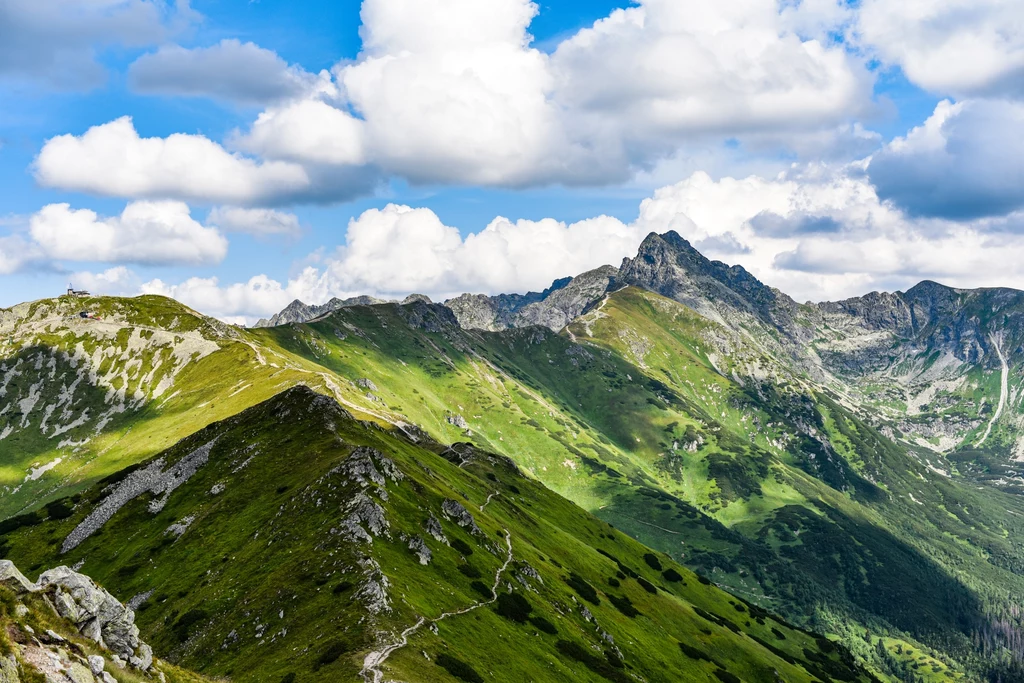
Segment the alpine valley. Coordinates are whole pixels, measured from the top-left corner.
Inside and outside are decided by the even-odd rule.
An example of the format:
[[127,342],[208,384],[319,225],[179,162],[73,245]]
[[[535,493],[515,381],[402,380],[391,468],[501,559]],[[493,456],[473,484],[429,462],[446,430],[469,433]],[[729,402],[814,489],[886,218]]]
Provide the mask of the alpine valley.
[[708,260],[675,233],[648,236],[633,259],[561,280],[542,293],[461,296],[441,304],[415,294],[398,304],[364,297],[311,306],[298,302],[251,330],[224,324],[166,298],[59,297],[0,310],[0,623],[0,681],[418,681],[1005,682],[1024,681],[1024,292],[1007,289],[958,290],[932,282],[840,302],[800,304],[737,267]]

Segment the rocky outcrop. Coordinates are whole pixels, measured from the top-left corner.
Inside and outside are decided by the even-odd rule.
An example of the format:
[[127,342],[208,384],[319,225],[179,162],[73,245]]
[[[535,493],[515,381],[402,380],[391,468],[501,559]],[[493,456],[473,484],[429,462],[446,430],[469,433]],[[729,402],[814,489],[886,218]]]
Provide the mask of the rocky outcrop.
[[38,590],[38,585],[32,582],[23,575],[11,561],[7,560],[0,560],[0,584],[12,589],[17,594],[23,594],[29,592],[34,592]]
[[377,503],[364,493],[358,493],[348,506],[349,514],[342,522],[343,535],[352,541],[372,542],[372,537],[389,536],[390,525],[383,508]]
[[263,327],[273,327],[293,323],[305,323],[340,309],[355,306],[384,304],[389,302],[369,296],[358,296],[345,299],[334,298],[322,305],[308,305],[298,300],[294,301],[281,311],[268,319],[261,319],[253,326],[258,328]]
[[624,258],[616,279],[617,284],[637,286],[678,301],[707,318],[733,329],[752,322],[766,326],[787,336],[809,337],[810,333],[794,323],[799,305],[788,296],[763,284],[741,266],[732,266],[708,259],[673,230],[661,235],[651,233],[642,243],[635,258]]
[[19,675],[17,662],[13,654],[6,656],[0,656],[0,683],[20,683],[20,679]]
[[463,416],[459,414],[448,414],[446,417],[446,421],[453,426],[465,430],[469,428],[469,426],[467,422]]
[[444,302],[445,306],[452,310],[460,325],[465,329],[477,329],[495,331],[516,327],[515,320],[518,313],[527,306],[544,300],[560,289],[566,286],[573,280],[570,276],[555,281],[550,287],[541,292],[529,292],[525,294],[500,294],[492,297],[480,294],[464,294]]
[[376,384],[371,380],[367,378],[361,378],[356,381],[356,385],[360,387],[369,391],[375,392],[379,390]]
[[482,532],[477,525],[471,513],[470,514],[466,508],[456,501],[452,499],[445,499],[442,504],[442,512],[446,518],[452,521],[461,527],[467,530],[474,535],[481,535]]
[[364,580],[355,593],[356,599],[360,600],[371,614],[375,615],[391,611],[391,603],[388,591],[390,587],[390,580],[383,572],[379,564],[373,558],[365,558],[359,562],[363,570]]
[[152,665],[152,649],[139,638],[139,630],[134,621],[134,612],[86,576],[63,566],[42,573],[38,582],[41,590],[49,595],[59,614],[73,622],[81,633],[116,654],[135,668],[146,670]]
[[419,536],[411,536],[408,542],[408,547],[417,557],[421,565],[428,565],[432,558],[432,553],[426,544],[423,538]]
[[540,293],[532,292],[524,295],[506,294],[491,296],[476,294],[465,294],[445,302],[446,306],[451,309],[464,329],[480,329],[494,331],[538,325],[559,331],[605,295],[613,285],[618,270],[611,266],[603,266],[572,278],[565,278],[555,281],[551,287]]
[[150,512],[157,512],[163,508],[172,492],[194,475],[197,470],[208,462],[210,452],[216,442],[214,439],[195,450],[165,470],[165,458],[159,458],[146,467],[133,472],[115,486],[113,490],[63,541],[61,552],[65,553],[76,547],[100,528],[116,514],[118,510],[132,500],[147,492],[161,497],[150,503]]
[[606,265],[575,277],[564,287],[555,291],[543,300],[526,306],[518,312],[513,322],[515,327],[525,327],[531,325],[540,325],[558,332],[603,297],[612,288],[619,269]]
[[44,595],[60,615],[74,624],[79,633],[109,651],[120,660],[137,669],[149,670],[153,662],[152,650],[140,637],[133,610],[124,605],[90,578],[65,566],[60,566],[42,573],[36,583],[28,581],[9,560],[0,560],[0,583],[20,594],[37,593]]
[[445,544],[449,546],[449,542],[443,531],[440,521],[435,517],[433,513],[430,514],[424,525],[424,529],[426,533],[436,540]]
[[404,476],[400,470],[392,460],[376,449],[367,447],[359,447],[352,451],[351,455],[336,469],[365,489],[371,483],[381,487],[386,485],[387,479],[397,482],[402,480]]

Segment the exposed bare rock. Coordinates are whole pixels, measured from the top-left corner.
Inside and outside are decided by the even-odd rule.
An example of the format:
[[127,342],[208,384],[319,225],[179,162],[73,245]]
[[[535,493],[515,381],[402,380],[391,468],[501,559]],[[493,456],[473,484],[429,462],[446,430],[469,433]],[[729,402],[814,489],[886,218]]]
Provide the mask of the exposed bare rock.
[[17,663],[13,655],[7,656],[0,656],[0,683],[20,683]]
[[323,305],[308,305],[298,300],[294,301],[281,311],[269,319],[262,319],[257,322],[254,327],[271,327],[293,323],[305,323],[340,309],[355,306],[383,304],[387,301],[368,296],[358,296],[342,300],[335,297]]
[[349,513],[340,524],[340,532],[345,539],[354,542],[371,543],[374,537],[390,536],[389,531],[390,525],[386,518],[386,513],[381,506],[364,493],[360,492],[352,500],[347,507]]
[[[28,581],[10,561],[2,560],[0,564],[0,584],[13,587],[16,592],[43,593],[61,616],[74,623],[79,632],[122,658],[137,669],[148,670],[152,664],[152,652],[149,646],[139,638],[139,628],[134,623],[134,611],[120,602],[86,575],[81,574],[66,566],[60,566],[42,573],[36,583]],[[55,634],[50,639],[60,641],[60,637]],[[85,671],[92,681],[91,674],[87,667]]]
[[356,385],[366,390],[375,392],[379,390],[376,384],[371,380],[367,378],[361,378],[356,381]]
[[38,586],[26,578],[10,560],[0,560],[0,585],[4,585],[12,589],[17,594],[21,594],[38,590]]
[[461,429],[465,430],[469,428],[469,426],[467,422],[463,416],[459,414],[450,414],[446,416],[446,421],[450,424]]
[[518,561],[515,566],[516,578],[525,585],[527,585],[527,579],[537,582],[543,585],[543,579],[534,567],[524,561]]
[[75,623],[80,632],[123,658],[136,668],[146,670],[152,665],[152,652],[149,646],[140,640],[138,627],[134,623],[134,612],[124,605],[86,576],[78,573],[67,567],[61,566],[43,573],[39,579],[40,590],[49,593],[59,614]]
[[503,294],[495,296],[487,296],[479,294],[465,294],[445,302],[446,306],[451,309],[463,328],[495,331],[516,327],[543,326],[558,331],[603,297],[613,283],[617,269],[611,266],[604,266],[572,278],[565,278],[555,281],[552,286],[540,293],[532,292],[525,294]]
[[147,492],[162,497],[151,502],[149,507],[152,512],[157,512],[163,508],[172,492],[179,486],[184,483],[201,467],[208,462],[210,451],[216,443],[216,439],[200,447],[164,471],[165,458],[159,458],[146,467],[131,473],[122,481],[115,485],[114,490],[67,536],[62,545],[62,553],[66,553],[77,546],[101,527],[115,515],[119,509],[132,500]]
[[432,558],[432,553],[421,536],[412,536],[409,540],[408,545],[409,549],[417,556],[421,565],[428,565]]
[[527,305],[520,310],[513,321],[514,326],[519,327],[538,325],[557,331],[562,329],[603,297],[613,285],[618,271],[614,266],[606,265],[574,277],[566,286],[556,290],[543,300]]
[[454,522],[459,526],[469,531],[475,535],[481,535],[482,532],[477,525],[472,515],[466,508],[456,501],[451,499],[445,499],[442,504],[442,511],[446,518]]
[[425,531],[434,539],[449,546],[449,542],[444,533],[439,520],[431,513],[424,525]]
[[354,595],[356,599],[360,600],[371,614],[378,614],[391,611],[390,600],[388,593],[390,586],[390,581],[381,569],[378,563],[371,558],[366,558],[359,562],[364,571],[365,581],[359,586]]
[[395,482],[401,481],[404,476],[392,460],[376,449],[365,447],[359,447],[342,463],[338,469],[364,488],[372,483],[382,487],[386,485],[386,477]]

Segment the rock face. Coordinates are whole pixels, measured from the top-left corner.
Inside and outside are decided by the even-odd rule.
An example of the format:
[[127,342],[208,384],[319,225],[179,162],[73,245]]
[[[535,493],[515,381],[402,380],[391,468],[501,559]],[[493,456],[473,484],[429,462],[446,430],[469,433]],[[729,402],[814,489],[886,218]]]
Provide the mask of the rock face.
[[[842,383],[846,394],[865,408],[865,417],[899,437],[940,453],[985,444],[1024,461],[1024,437],[1019,437],[1016,425],[1024,422],[1024,407],[1013,401],[1015,377],[1024,361],[1024,292],[1003,288],[961,290],[926,280],[905,292],[876,292],[843,301],[799,304],[784,294],[765,285],[741,267],[708,260],[674,231],[661,235],[651,234],[644,240],[635,258],[624,260],[615,281],[616,286],[632,285],[673,299],[736,333],[756,338],[758,345],[774,357],[788,359],[802,372],[821,383]],[[979,373],[984,377],[995,375],[993,382],[978,379]]]
[[555,291],[543,300],[526,306],[517,314],[513,325],[520,327],[531,325],[541,325],[556,331],[560,330],[567,325],[605,295],[612,287],[618,273],[617,269],[611,266],[604,266],[584,273],[574,278],[564,287]]
[[428,565],[432,558],[432,553],[423,539],[419,536],[412,536],[409,540],[408,545],[409,549],[416,555],[421,565]]
[[281,311],[269,319],[261,319],[253,327],[273,327],[293,323],[303,323],[321,317],[339,309],[354,306],[383,304],[387,301],[368,296],[359,296],[346,299],[333,298],[325,304],[319,305],[308,305],[298,300],[294,301]]
[[38,586],[26,578],[10,560],[0,560],[0,584],[4,585],[14,590],[15,594],[22,594],[28,592],[34,592],[38,590]]
[[42,573],[36,583],[29,582],[10,561],[2,560],[0,564],[0,583],[12,588],[18,593],[42,593],[47,597],[60,615],[73,623],[82,635],[94,641],[134,667],[144,671],[150,669],[153,663],[152,650],[139,636],[139,630],[134,621],[135,613],[85,575],[64,566],[57,567]]
[[430,515],[424,524],[424,529],[434,539],[449,546],[449,542],[443,531],[440,521],[431,513]]
[[[410,294],[400,304],[409,309],[410,324],[432,331],[439,331],[442,326],[451,322],[465,329],[477,329],[493,331],[541,324],[557,332],[602,297],[613,284],[617,269],[611,266],[603,266],[573,278],[568,277],[557,280],[542,292],[488,296],[480,294],[464,294],[444,302],[445,314],[440,313],[425,294]],[[254,327],[270,327],[292,323],[309,322],[340,309],[353,306],[395,303],[367,296],[362,296],[342,300],[336,298],[322,305],[309,305],[297,300],[268,320],[262,318]]]
[[741,266],[732,266],[707,259],[673,230],[662,235],[651,233],[642,243],[635,258],[623,260],[615,281],[621,285],[634,285],[657,293],[680,302],[704,316],[727,327],[735,327],[747,322],[755,322],[800,338],[808,336],[794,321],[799,305],[788,296],[763,284]]
[[152,664],[152,649],[139,638],[139,630],[134,621],[134,612],[120,602],[88,577],[63,566],[42,573],[38,582],[40,589],[50,595],[54,604],[61,615],[76,624],[80,632],[114,653],[136,668],[147,671]]
[[542,292],[530,292],[526,294],[502,294],[494,296],[488,296],[480,294],[464,294],[445,302],[445,306],[452,310],[462,327],[466,329],[478,329],[494,331],[515,327],[515,318],[519,311],[531,304],[541,302],[555,292],[569,284],[573,278],[567,277],[555,281],[550,287]]
[[210,452],[215,443],[215,440],[200,447],[165,470],[164,458],[159,458],[146,467],[131,473],[67,536],[62,545],[62,552],[68,552],[94,533],[113,517],[121,507],[146,492],[162,496],[150,503],[150,512],[157,512],[163,507],[171,493],[179,486],[193,476],[197,470],[208,462]]
[[482,532],[477,525],[471,513],[462,505],[456,501],[451,499],[445,499],[442,504],[442,511],[445,517],[453,521],[459,526],[467,530],[474,535],[481,535]]
[[17,668],[17,664],[13,656],[0,656],[0,683],[20,683],[20,680]]
[[572,278],[565,278],[555,281],[552,286],[540,293],[532,292],[525,294],[503,294],[491,297],[478,294],[465,294],[445,302],[446,306],[451,309],[464,329],[478,329],[494,331],[517,327],[540,325],[558,331],[574,319],[590,306],[602,298],[612,285],[617,272],[613,266],[604,266]]
[[464,417],[460,414],[448,414],[445,419],[448,423],[454,426],[464,430],[469,428],[468,424]]

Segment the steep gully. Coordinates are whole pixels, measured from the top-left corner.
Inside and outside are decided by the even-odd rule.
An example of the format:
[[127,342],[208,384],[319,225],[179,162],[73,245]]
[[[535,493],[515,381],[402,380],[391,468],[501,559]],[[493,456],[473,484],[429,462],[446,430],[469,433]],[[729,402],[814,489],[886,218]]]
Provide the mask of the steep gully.
[[990,421],[982,438],[977,442],[976,447],[982,446],[990,435],[993,426],[1000,417],[1005,407],[1008,394],[1008,379],[1009,369],[1006,358],[999,342],[993,334],[990,338],[994,345],[1001,362],[1001,391],[998,405]]

